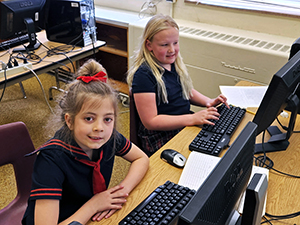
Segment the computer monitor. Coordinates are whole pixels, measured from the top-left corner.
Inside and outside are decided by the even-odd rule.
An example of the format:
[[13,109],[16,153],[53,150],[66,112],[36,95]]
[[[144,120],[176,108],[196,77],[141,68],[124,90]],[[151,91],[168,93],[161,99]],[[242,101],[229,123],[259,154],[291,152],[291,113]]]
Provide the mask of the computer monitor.
[[221,225],[232,224],[231,217],[236,212],[235,207],[239,201],[240,197],[246,188],[251,174],[253,163],[253,155],[255,144],[257,125],[250,121],[245,127],[236,139],[204,182],[197,191],[195,195],[182,211],[179,215],[176,225]]
[[[255,150],[255,154],[258,153],[278,151],[285,150],[289,144],[289,139],[293,132],[296,118],[300,104],[299,99],[300,89],[299,85],[300,81],[300,65],[299,38],[292,46],[288,62],[273,76],[271,81],[253,120],[258,126],[257,135],[266,130],[270,133],[271,137],[266,143],[257,144]],[[284,129],[287,130],[283,132],[276,126],[270,126],[273,122],[284,109],[288,109],[291,113],[288,126]]]
[[0,2],[0,39],[3,40],[17,38],[23,35],[28,34],[29,45],[22,50],[34,50],[38,48],[39,44],[36,40],[36,32],[37,32],[44,28],[44,22],[43,13],[44,7],[46,0],[4,0]]
[[94,5],[94,0],[52,0],[47,2],[46,7],[46,19],[45,28],[48,40],[83,47],[95,43],[97,39],[96,30],[96,25]]

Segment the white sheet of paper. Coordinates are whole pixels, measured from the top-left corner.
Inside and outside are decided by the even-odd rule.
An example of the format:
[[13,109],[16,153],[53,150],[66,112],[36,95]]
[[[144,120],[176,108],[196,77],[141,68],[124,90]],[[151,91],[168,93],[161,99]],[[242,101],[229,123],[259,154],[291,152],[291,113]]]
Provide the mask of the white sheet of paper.
[[188,187],[191,189],[198,190],[198,189],[206,179],[211,172],[215,167],[221,158],[219,157],[194,151],[192,151],[189,156],[183,170],[179,181],[178,184]]
[[230,104],[244,108],[251,107],[259,107],[260,104],[268,87],[269,86],[219,86],[220,90],[222,94],[224,94],[227,98],[227,102]]

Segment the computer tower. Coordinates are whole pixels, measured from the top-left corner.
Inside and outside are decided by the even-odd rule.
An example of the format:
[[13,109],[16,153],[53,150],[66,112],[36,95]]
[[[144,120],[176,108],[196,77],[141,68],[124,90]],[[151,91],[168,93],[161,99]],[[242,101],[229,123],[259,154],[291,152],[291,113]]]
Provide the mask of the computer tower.
[[96,32],[95,15],[94,4],[93,0],[53,0],[47,1],[46,10],[46,32],[48,40],[83,47],[91,44],[96,41]]
[[268,184],[267,175],[265,174],[255,173],[248,186],[246,190],[246,192],[242,217],[241,225],[259,225],[261,224],[261,220],[263,215],[266,198]]

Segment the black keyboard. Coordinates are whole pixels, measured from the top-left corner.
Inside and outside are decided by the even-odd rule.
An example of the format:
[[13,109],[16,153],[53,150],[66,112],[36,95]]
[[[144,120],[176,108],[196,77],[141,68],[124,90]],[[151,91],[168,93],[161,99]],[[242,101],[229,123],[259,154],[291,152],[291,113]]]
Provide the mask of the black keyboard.
[[211,125],[205,124],[202,129],[194,139],[189,146],[190,151],[196,151],[217,156],[219,155],[222,150],[228,146],[231,137],[236,128],[244,116],[246,111],[247,110],[239,107],[231,106],[229,110],[224,103],[217,108],[220,115],[219,120],[212,120],[216,125]]
[[18,37],[14,38],[1,42],[0,43],[0,50],[7,50],[16,46],[29,42],[28,35],[27,33],[26,35],[22,35]]
[[196,192],[195,191],[169,181],[166,182],[166,183],[158,187],[145,199],[123,219],[119,223],[119,225],[165,225],[173,223],[177,219],[178,215],[185,206],[190,200]]

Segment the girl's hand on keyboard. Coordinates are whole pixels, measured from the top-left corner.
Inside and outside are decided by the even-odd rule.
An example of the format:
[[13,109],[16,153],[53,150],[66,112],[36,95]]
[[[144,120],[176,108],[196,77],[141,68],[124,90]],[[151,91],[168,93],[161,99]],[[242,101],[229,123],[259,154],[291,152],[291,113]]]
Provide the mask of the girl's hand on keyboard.
[[220,115],[215,107],[209,107],[209,108],[202,110],[193,114],[195,120],[194,124],[196,125],[200,125],[207,124],[213,125],[215,124],[211,121],[209,120],[218,120]]
[[207,108],[212,107],[214,107],[222,103],[226,105],[228,109],[229,107],[229,106],[227,102],[227,98],[222,94],[220,94],[217,98],[213,99],[211,99],[211,101],[206,104],[206,106]]

